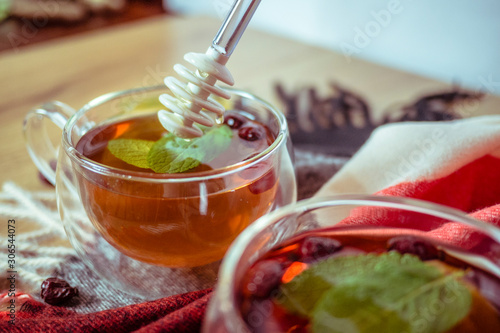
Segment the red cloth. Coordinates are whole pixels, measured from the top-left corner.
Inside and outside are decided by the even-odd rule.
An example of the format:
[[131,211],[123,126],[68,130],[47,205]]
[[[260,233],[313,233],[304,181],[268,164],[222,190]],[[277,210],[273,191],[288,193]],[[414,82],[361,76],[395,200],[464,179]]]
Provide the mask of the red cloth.
[[[377,194],[409,197],[438,203],[464,211],[474,218],[500,226],[500,159],[487,155],[459,169],[448,176],[435,180],[425,180],[398,184],[378,192]],[[471,228],[455,223],[447,223],[443,225],[436,226],[429,232],[436,237],[448,241],[465,248],[471,248],[478,245],[481,239]]]
[[[421,179],[416,181],[402,182],[396,185],[388,187],[376,193],[376,195],[395,196],[424,200],[455,208],[467,213],[473,218],[487,222],[500,227],[500,159],[487,155],[476,160],[460,168],[447,176],[436,179]],[[488,252],[491,259],[500,258],[500,249],[496,243],[486,239],[472,228],[458,223],[448,222],[444,223],[440,218],[433,219],[427,218],[423,221],[421,213],[406,213],[403,221],[398,210],[393,211],[374,207],[368,207],[359,209],[340,223],[348,225],[368,225],[394,227],[403,225],[407,228],[411,228],[425,232],[430,236],[465,249],[473,249],[477,253],[484,253]]]
[[26,300],[16,314],[14,326],[8,322],[8,313],[4,312],[0,313],[0,332],[28,332],[32,333],[41,332],[70,332],[74,333],[85,332],[113,333],[128,332],[167,332],[171,333],[178,332],[199,332],[205,308],[211,294],[211,289],[198,291],[164,298],[157,300],[89,314],[78,314],[64,307],[52,306],[30,299]]

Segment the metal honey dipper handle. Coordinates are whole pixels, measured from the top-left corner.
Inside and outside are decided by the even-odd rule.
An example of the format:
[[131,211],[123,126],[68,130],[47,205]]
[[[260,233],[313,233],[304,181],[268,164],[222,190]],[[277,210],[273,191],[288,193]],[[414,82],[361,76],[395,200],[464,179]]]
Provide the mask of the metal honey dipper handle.
[[196,67],[196,72],[191,71],[181,64],[175,64],[174,69],[187,83],[181,81],[173,77],[167,77],[164,81],[175,97],[168,94],[160,95],[159,100],[168,110],[160,110],[157,115],[161,123],[168,131],[182,138],[190,138],[202,136],[203,132],[196,124],[210,127],[216,124],[213,116],[205,110],[215,113],[220,118],[225,111],[223,106],[209,96],[212,94],[229,100],[230,94],[214,84],[218,81],[231,85],[235,82],[229,71],[225,66],[261,0],[236,0],[233,6],[206,53],[187,53],[183,58]]

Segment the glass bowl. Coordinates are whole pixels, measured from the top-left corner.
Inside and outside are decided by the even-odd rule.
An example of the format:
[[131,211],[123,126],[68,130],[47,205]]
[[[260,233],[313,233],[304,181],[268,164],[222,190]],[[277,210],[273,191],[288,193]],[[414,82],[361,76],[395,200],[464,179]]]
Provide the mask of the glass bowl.
[[[484,279],[479,281],[481,292],[487,293],[499,309],[500,305],[500,228],[471,218],[460,211],[436,204],[413,199],[379,196],[344,195],[333,197],[308,199],[279,209],[257,220],[234,241],[223,260],[215,293],[210,301],[204,321],[203,333],[236,332],[278,332],[282,330],[275,328],[271,330],[263,328],[274,312],[271,300],[260,300],[245,310],[245,317],[241,312],[245,299],[245,286],[252,274],[253,265],[260,259],[280,259],[280,267],[286,266],[288,271],[294,260],[303,265],[299,256],[291,255],[284,249],[293,248],[294,241],[308,237],[325,236],[340,240],[344,248],[351,247],[355,254],[359,249],[369,252],[382,250],[387,252],[387,240],[392,239],[418,239],[435,244],[443,256],[464,262],[485,271],[496,283]],[[275,253],[288,253],[285,260]],[[442,303],[441,307],[450,306],[450,303]],[[285,274],[279,281],[284,282]],[[276,254],[270,256],[271,251]]]

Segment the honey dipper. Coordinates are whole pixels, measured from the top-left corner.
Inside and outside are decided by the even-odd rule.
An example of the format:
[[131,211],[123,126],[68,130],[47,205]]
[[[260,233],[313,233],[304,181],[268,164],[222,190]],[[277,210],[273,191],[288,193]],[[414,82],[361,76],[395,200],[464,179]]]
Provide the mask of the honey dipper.
[[168,94],[160,95],[159,100],[168,110],[160,110],[157,115],[161,123],[168,131],[182,138],[190,138],[202,136],[204,132],[196,124],[211,127],[217,122],[210,113],[214,113],[220,119],[225,111],[223,106],[210,97],[212,94],[227,99],[231,98],[229,94],[215,84],[218,80],[229,85],[234,85],[234,80],[230,72],[225,66],[261,0],[236,0],[233,6],[206,53],[187,53],[183,58],[196,67],[196,72],[191,71],[181,64],[175,64],[174,69],[187,83],[181,81],[174,77],[167,77],[164,81],[175,97]]

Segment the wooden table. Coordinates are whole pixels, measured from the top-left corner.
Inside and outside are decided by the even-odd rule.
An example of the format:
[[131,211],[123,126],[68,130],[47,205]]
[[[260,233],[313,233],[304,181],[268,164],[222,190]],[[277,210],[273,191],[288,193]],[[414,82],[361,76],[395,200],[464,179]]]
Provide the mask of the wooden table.
[[[172,67],[177,62],[185,63],[182,59],[183,54],[190,51],[205,52],[220,24],[218,20],[203,18],[192,18],[156,17],[99,31],[25,47],[17,51],[0,52],[0,184],[10,180],[29,190],[49,189],[37,178],[37,172],[26,151],[22,133],[22,125],[25,114],[34,106],[48,100],[60,100],[78,109],[93,98],[110,91],[160,84],[165,76],[174,74]],[[362,94],[373,107],[376,115],[394,103],[411,101],[422,94],[450,87],[446,84],[356,59],[348,63],[343,55],[252,30],[246,32],[228,65],[235,78],[237,87],[250,91],[274,103],[279,103],[273,88],[276,82],[283,82],[288,89],[296,89],[306,85],[325,88],[332,80]],[[488,96],[480,105],[471,110],[470,115],[483,114],[492,114],[500,112],[500,97]]]

